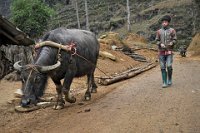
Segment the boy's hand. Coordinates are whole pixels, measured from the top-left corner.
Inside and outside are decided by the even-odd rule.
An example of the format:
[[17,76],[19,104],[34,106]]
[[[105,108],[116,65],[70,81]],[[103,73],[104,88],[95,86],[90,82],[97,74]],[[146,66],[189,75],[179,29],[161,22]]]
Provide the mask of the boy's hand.
[[173,44],[173,42],[171,42],[167,45],[172,46]]
[[160,44],[161,48],[166,48],[165,44],[162,43]]

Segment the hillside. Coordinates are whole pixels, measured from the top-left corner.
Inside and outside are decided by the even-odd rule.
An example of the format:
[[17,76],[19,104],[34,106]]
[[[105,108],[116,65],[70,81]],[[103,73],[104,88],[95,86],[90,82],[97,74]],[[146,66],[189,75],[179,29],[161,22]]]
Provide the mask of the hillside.
[[[178,39],[178,43],[177,48],[181,45],[189,45],[191,41],[192,37],[196,32],[199,26],[197,14],[198,10],[197,5],[194,0],[181,0],[177,1],[171,0],[130,0],[131,20],[131,28],[132,32],[136,33],[143,36],[150,41],[153,42],[155,38],[155,32],[160,26],[159,19],[164,15],[168,14],[172,16],[172,21],[171,25],[177,30]],[[127,24],[126,19],[127,15],[126,10],[126,2],[123,0],[115,0],[117,1],[109,0],[96,0],[92,1],[88,1],[88,8],[89,16],[90,30],[99,35],[103,34],[109,31],[114,31],[120,33],[120,37],[126,37],[127,33]],[[54,29],[58,27],[77,28],[77,19],[76,14],[75,5],[74,1],[63,2],[63,0],[44,0],[48,5],[53,7],[57,12],[50,22],[49,26],[49,30]],[[80,21],[81,29],[86,29],[85,25],[85,9],[84,0],[79,0],[78,5]],[[2,0],[0,4],[1,14],[9,15],[9,11],[3,10],[2,6],[3,7],[9,9],[10,1]]]
[[[196,22],[194,21],[196,18],[196,8],[195,3],[191,0],[181,0],[177,1],[171,0],[163,0],[165,1],[158,0],[156,1],[152,0],[140,1],[134,0],[130,0],[131,16],[131,26],[132,32],[136,33],[143,36],[152,42],[155,38],[155,32],[160,26],[159,20],[162,16],[167,14],[171,15],[173,20],[171,24],[177,31],[179,41],[177,46],[182,45],[189,45],[191,39],[195,32]],[[120,33],[122,37],[127,34],[126,25],[127,27],[126,18],[126,2],[119,0],[116,2],[109,0],[97,0],[95,1],[88,1],[89,9],[89,13],[90,29],[97,34],[101,34],[107,31],[115,31]],[[74,5],[72,3],[65,6],[58,11],[57,17],[53,19],[53,24],[54,24],[53,28],[60,26],[64,26],[70,28],[77,28],[77,25]],[[78,4],[79,8],[79,13],[81,24],[81,28],[85,29],[85,22],[84,1],[80,0]]]

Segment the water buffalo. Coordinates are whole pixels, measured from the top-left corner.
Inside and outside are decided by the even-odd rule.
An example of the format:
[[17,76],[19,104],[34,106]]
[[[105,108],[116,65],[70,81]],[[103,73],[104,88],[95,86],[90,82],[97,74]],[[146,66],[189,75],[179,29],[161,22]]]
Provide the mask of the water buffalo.
[[[50,41],[64,45],[68,45],[72,41],[76,44],[77,54],[85,58],[85,59],[81,58],[78,56],[62,50],[60,51],[61,55],[61,61],[57,61],[58,48],[47,46],[41,47],[35,59],[33,64],[26,65],[24,66],[20,66],[20,62],[16,62],[13,67],[19,71],[22,83],[23,96],[21,102],[22,107],[26,107],[38,103],[39,99],[43,95],[47,81],[48,75],[52,79],[56,86],[56,90],[58,95],[57,104],[55,105],[55,109],[59,109],[63,108],[65,103],[63,99],[62,94],[64,94],[66,102],[75,103],[76,99],[70,92],[70,86],[74,77],[78,77],[82,76],[87,75],[87,82],[88,86],[87,90],[85,94],[85,99],[90,101],[91,97],[91,93],[97,91],[97,87],[94,81],[94,73],[99,53],[99,44],[94,34],[88,31],[83,30],[71,29],[59,28],[54,30],[53,30],[44,35],[42,41]],[[62,85],[60,79],[65,79]],[[87,59],[88,61],[84,60]]]

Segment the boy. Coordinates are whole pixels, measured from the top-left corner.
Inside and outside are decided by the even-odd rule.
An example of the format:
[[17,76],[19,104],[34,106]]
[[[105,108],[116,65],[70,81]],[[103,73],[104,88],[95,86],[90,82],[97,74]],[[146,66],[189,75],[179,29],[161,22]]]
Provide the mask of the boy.
[[172,28],[169,27],[169,24],[171,20],[171,17],[167,15],[161,19],[162,24],[162,28],[157,31],[156,35],[156,39],[159,51],[159,58],[161,70],[163,83],[162,87],[165,88],[168,86],[170,86],[172,83],[172,75],[173,67],[172,69],[173,57],[173,52],[172,54],[173,47],[176,42],[177,38],[176,35],[176,31]]

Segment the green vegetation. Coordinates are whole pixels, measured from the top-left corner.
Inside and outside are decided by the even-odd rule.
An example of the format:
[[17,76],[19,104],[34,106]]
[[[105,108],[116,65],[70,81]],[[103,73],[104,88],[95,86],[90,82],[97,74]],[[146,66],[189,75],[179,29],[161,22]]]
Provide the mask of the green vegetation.
[[28,0],[13,0],[11,7],[11,21],[13,21],[19,28],[30,36],[32,37],[36,37],[40,35],[47,29],[48,23],[51,17],[54,13],[54,10],[49,7],[46,5],[40,0],[36,0],[32,1]]

